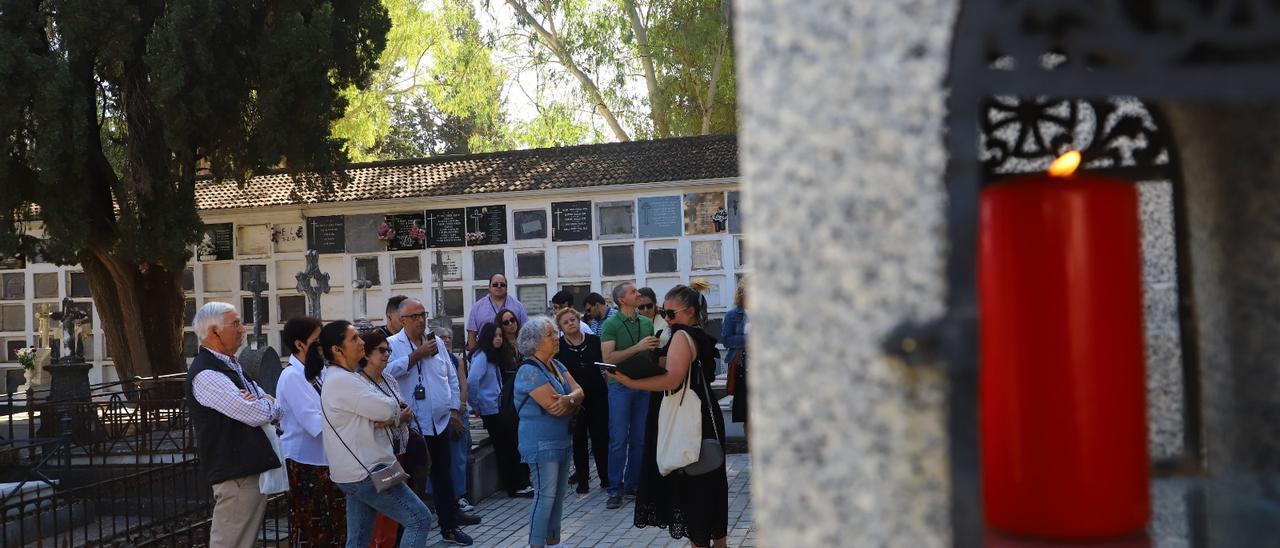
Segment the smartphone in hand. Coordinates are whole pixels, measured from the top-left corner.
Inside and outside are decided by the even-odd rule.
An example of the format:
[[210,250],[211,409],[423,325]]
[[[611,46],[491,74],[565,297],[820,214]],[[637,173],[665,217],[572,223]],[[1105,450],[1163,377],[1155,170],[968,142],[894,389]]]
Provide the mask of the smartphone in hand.
[[595,362],[595,364],[603,370],[610,372],[616,373],[620,370],[617,365],[603,362]]

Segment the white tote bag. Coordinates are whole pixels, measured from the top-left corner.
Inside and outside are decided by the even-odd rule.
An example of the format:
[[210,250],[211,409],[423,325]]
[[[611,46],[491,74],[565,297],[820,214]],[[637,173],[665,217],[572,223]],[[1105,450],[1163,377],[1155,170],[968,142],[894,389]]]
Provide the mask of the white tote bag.
[[269,423],[261,427],[268,438],[280,464],[278,468],[273,469],[260,473],[259,482],[260,493],[267,495],[283,492],[289,490],[289,482],[286,467],[282,456],[283,452],[282,447],[273,425]]
[[680,390],[665,395],[659,408],[656,454],[656,462],[661,475],[666,476],[699,460],[702,442],[701,400],[697,393],[688,389],[693,367],[691,363],[688,375]]

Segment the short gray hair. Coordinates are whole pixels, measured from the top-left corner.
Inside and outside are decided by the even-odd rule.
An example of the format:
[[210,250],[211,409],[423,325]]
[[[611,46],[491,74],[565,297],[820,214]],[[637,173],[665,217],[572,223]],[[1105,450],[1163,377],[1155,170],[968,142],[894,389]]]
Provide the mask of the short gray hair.
[[433,333],[437,336],[442,338],[447,337],[452,338],[453,334],[452,330],[442,326],[434,328]]
[[544,315],[538,315],[529,318],[527,322],[521,327],[518,333],[516,344],[517,351],[522,355],[529,356],[533,354],[541,343],[547,328],[550,327],[554,334],[555,330],[554,324],[550,318]]
[[214,327],[225,328],[225,315],[230,312],[236,312],[235,306],[224,302],[210,301],[203,305],[196,313],[193,320],[193,327],[198,338],[201,341],[208,337],[210,329]]
[[624,294],[626,286],[630,285],[635,286],[634,282],[627,281],[625,282],[619,283],[613,287],[611,293],[612,299],[615,305],[620,306],[620,299]]
[[407,297],[401,302],[398,307],[398,313],[403,315],[406,308],[410,305],[414,303],[418,304],[423,306],[425,312],[425,304],[419,299],[411,297]]

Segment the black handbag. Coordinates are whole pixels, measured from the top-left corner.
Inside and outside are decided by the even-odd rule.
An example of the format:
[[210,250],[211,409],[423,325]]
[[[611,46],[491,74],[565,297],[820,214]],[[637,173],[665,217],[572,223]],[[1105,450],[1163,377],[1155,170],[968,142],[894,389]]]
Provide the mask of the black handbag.
[[686,475],[695,476],[702,475],[716,470],[724,465],[725,459],[723,448],[719,440],[719,433],[716,427],[716,422],[712,410],[716,403],[713,399],[713,393],[707,385],[699,363],[696,374],[703,384],[706,397],[701,399],[705,401],[705,406],[712,428],[713,438],[704,438],[701,443],[698,461],[688,465],[681,469]]

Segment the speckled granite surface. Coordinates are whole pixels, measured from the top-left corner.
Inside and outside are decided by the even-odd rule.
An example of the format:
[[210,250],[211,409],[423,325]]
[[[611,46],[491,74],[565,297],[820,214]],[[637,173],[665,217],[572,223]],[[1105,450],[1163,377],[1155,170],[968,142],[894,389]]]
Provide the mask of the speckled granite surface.
[[943,87],[957,1],[949,0],[890,2],[753,0],[735,4],[739,79],[740,145],[752,282],[754,361],[779,366],[751,369],[753,492],[761,546],[949,546],[950,536],[943,374],[935,369],[913,368],[888,360],[878,349],[882,336],[902,321],[931,319],[943,313],[945,283]]
[[1153,461],[1175,459],[1182,454],[1184,445],[1183,426],[1184,395],[1182,374],[1182,354],[1179,329],[1176,246],[1173,225],[1173,202],[1171,185],[1167,182],[1145,182],[1138,185],[1141,215],[1146,345],[1146,366],[1149,452]]

